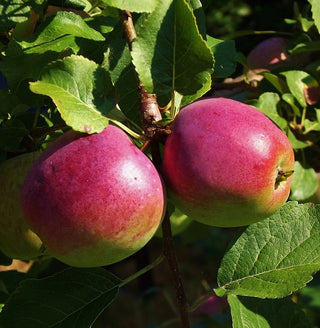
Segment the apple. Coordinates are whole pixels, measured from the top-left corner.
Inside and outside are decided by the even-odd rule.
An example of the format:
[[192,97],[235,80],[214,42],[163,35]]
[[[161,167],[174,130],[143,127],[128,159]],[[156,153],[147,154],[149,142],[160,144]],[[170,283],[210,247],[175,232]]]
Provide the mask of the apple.
[[[208,316],[218,314],[220,314],[224,312],[228,309],[228,304],[225,298],[221,298],[215,295],[212,295],[204,301],[203,302],[193,313],[192,311],[192,315],[197,316],[201,316],[203,315]],[[197,299],[196,303],[201,302],[206,296],[205,294]]]
[[0,250],[7,256],[14,259],[29,260],[34,260],[42,256],[47,255],[44,252],[40,238],[32,231],[26,222],[23,215],[20,203],[20,190],[28,171],[34,162],[39,156],[41,152],[31,152],[13,157],[1,163],[0,168],[0,201],[0,223],[1,227],[0,232]]
[[253,70],[254,69],[269,69],[275,66],[278,66],[282,64],[287,60],[289,56],[287,52],[288,40],[282,37],[272,37],[262,41],[255,46],[250,52],[247,57],[247,63],[249,68]]
[[191,218],[199,222],[213,226],[222,227],[235,227],[251,224],[269,216],[282,206],[289,196],[294,164],[294,153],[290,143],[284,132],[266,116],[261,112],[250,106],[234,100],[222,98],[202,99],[186,106],[177,115],[172,125],[172,131],[165,142],[162,169],[163,176],[169,191],[169,195],[180,210]]
[[108,265],[120,261],[141,249],[152,237],[161,222],[165,204],[165,197],[162,179],[149,158],[136,147],[125,133],[117,127],[110,125],[101,132],[88,135],[73,131],[67,132],[50,145],[35,163],[29,172],[22,188],[21,199],[23,211],[27,221],[34,230],[41,238],[51,254],[59,260],[71,266],[80,267],[91,267]]

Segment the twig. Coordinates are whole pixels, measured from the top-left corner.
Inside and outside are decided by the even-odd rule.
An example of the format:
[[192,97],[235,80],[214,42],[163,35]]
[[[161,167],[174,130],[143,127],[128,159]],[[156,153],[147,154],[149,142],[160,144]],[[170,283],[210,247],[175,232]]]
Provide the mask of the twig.
[[[138,78],[139,92],[139,108],[142,126],[146,137],[146,140],[150,142],[152,158],[154,164],[159,172],[161,164],[161,159],[159,143],[161,136],[169,133],[167,127],[160,127],[155,123],[163,118],[162,117],[157,101],[156,95],[148,93],[139,79]],[[170,219],[167,210],[162,224],[163,240],[163,253],[168,263],[172,275],[178,303],[181,323],[183,328],[189,328],[190,326],[187,301],[186,300],[181,274],[179,269],[172,237]],[[132,48],[132,43],[137,36],[133,23],[131,13],[127,11],[121,11],[120,16],[130,51]]]

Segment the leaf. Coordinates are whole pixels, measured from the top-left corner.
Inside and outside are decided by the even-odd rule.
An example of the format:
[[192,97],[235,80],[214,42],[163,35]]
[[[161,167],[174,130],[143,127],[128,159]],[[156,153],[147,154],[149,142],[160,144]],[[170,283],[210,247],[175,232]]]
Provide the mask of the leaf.
[[317,83],[317,81],[309,74],[303,71],[297,70],[292,70],[290,71],[282,72],[281,75],[285,76],[290,92],[292,93],[302,107],[306,107],[307,103],[306,104],[305,94],[303,90],[307,87]]
[[73,55],[49,65],[47,70],[42,75],[41,80],[30,84],[31,91],[51,97],[58,109],[62,117],[68,125],[77,131],[88,133],[101,132],[108,124],[109,119],[105,116],[112,110],[116,102],[113,87],[109,76],[105,70],[93,62],[83,57]]
[[8,0],[2,0],[0,4],[0,32],[6,32],[16,25],[16,23],[21,22],[27,21],[27,20],[29,16],[30,8],[27,0],[14,0],[16,1]]
[[121,280],[110,273],[101,268],[80,269],[76,268],[71,268],[50,277],[42,279],[31,279],[23,281],[16,292],[14,292],[0,314],[0,326],[3,328],[19,328],[23,327],[42,328],[86,328],[90,327],[99,315],[116,297]]
[[298,149],[302,149],[310,146],[306,143],[297,139],[293,133],[289,128],[287,134],[287,135],[292,147],[296,150]]
[[314,169],[310,167],[304,167],[300,162],[296,161],[294,168],[294,172],[291,184],[291,192],[290,199],[293,200],[300,201],[305,200],[312,196],[316,192],[318,188],[318,179],[316,173]]
[[268,81],[282,94],[288,92],[288,88],[284,80],[277,75],[271,73],[266,71],[261,73],[267,81]]
[[311,8],[314,21],[317,28],[320,34],[320,4],[318,0],[308,0],[312,7],[313,8]]
[[31,47],[35,47],[48,42],[49,41],[56,40],[61,37],[65,35],[71,35],[92,40],[99,41],[104,41],[105,39],[101,33],[90,27],[85,22],[80,16],[76,14],[71,12],[59,11],[53,16],[48,17],[34,35],[28,40],[20,43],[20,44],[24,50]]
[[312,278],[312,274],[320,269],[320,245],[319,241],[320,227],[320,205],[306,204],[299,204],[295,202],[288,202],[269,218],[253,224],[246,228],[240,236],[226,253],[222,260],[218,273],[218,282],[219,288],[215,290],[218,296],[228,294],[266,298],[279,298],[287,296],[306,285]]
[[282,100],[284,100],[291,108],[295,115],[298,115],[296,116],[301,117],[301,112],[299,108],[298,108],[296,104],[296,100],[294,96],[290,93],[286,93],[282,94]]
[[229,295],[228,300],[231,310],[233,328],[309,328],[313,328],[304,312],[297,305],[287,298],[276,300],[263,300],[255,298],[243,297],[238,297],[234,295]]
[[104,0],[100,2],[102,3],[100,4],[105,5],[123,10],[128,10],[128,11],[141,13],[146,12],[152,12],[155,8],[159,0],[138,0],[140,1],[132,0]]
[[279,115],[278,111],[277,106],[280,100],[279,95],[275,93],[269,92],[265,92],[256,100],[249,103],[251,104],[267,116],[274,122],[282,129],[285,129],[287,125],[287,121],[282,117]]
[[137,31],[138,36],[134,41],[132,45],[132,58],[137,72],[142,83],[149,93],[156,93],[158,97],[162,99],[163,105],[166,105],[171,98],[171,95],[174,90],[184,96],[195,94],[200,89],[210,80],[214,65],[214,59],[211,51],[200,34],[192,10],[184,0],[166,0],[158,3],[157,7],[144,21],[142,25]]
[[237,54],[234,40],[225,40],[227,41],[217,39],[207,35],[207,43],[214,55],[215,60],[215,64],[214,73],[215,77],[227,77],[231,75],[235,71],[237,62]]

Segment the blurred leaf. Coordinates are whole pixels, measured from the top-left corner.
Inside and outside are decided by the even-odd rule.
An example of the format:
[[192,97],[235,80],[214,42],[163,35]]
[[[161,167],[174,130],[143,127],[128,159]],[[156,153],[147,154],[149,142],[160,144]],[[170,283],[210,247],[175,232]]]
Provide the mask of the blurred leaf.
[[271,217],[249,226],[240,236],[226,253],[223,258],[218,273],[218,282],[219,288],[215,290],[218,296],[230,294],[263,298],[279,298],[284,297],[303,287],[312,279],[312,275],[320,269],[320,245],[319,241],[320,227],[320,205],[306,204],[299,204],[295,202],[289,202],[284,205]]
[[143,24],[138,31],[138,36],[134,41],[132,47],[132,53],[133,63],[138,73],[140,80],[148,92],[157,94],[158,98],[162,97],[164,103],[168,103],[174,90],[183,95],[193,95],[200,89],[210,80],[214,65],[214,59],[211,51],[201,36],[197,27],[195,18],[191,9],[184,0],[166,0],[160,2],[155,10],[145,19]]
[[21,101],[16,95],[10,92],[11,91],[7,89],[3,89],[1,90],[0,91],[0,105],[1,103],[0,110],[0,117],[7,118],[10,114],[10,116],[14,116],[21,113],[25,112],[28,108],[28,106]]
[[293,149],[297,150],[298,149],[302,149],[310,146],[306,143],[297,139],[293,133],[290,129],[288,129],[287,134],[289,140],[293,148]]
[[264,72],[262,73],[261,73],[267,81],[268,81],[282,94],[288,92],[288,88],[284,80],[277,75],[273,74],[269,72]]
[[310,86],[317,82],[316,81],[310,74],[300,70],[292,70],[290,71],[282,72],[281,75],[285,76],[288,86],[290,91],[297,100],[302,107],[306,107],[307,103],[306,102],[304,91],[303,91],[306,86]]
[[50,277],[42,279],[31,279],[23,281],[16,292],[14,292],[3,309],[0,315],[0,326],[3,328],[19,328],[23,327],[42,328],[52,327],[59,328],[86,328],[90,327],[99,315],[116,297],[121,280],[110,273],[101,268],[81,269],[75,268],[71,268]]
[[88,4],[89,4],[87,0],[50,0],[50,5],[59,6],[65,8],[70,8],[74,9],[81,10],[85,9]]
[[231,75],[235,71],[237,62],[237,54],[235,46],[235,42],[232,40],[225,40],[227,41],[216,39],[210,36],[207,36],[207,43],[214,55],[215,60],[214,77],[227,77]]
[[312,121],[308,119],[305,119],[304,124],[304,134],[306,134],[312,131],[320,131],[320,123],[317,121]]
[[140,1],[132,0],[104,0],[100,1],[101,5],[103,6],[103,5],[117,8],[123,10],[127,10],[133,12],[141,13],[146,12],[150,12],[154,11],[157,4],[160,0],[138,0]]
[[251,106],[252,105],[267,116],[274,122],[282,129],[285,129],[287,126],[287,122],[284,118],[280,116],[278,112],[277,105],[279,103],[280,99],[278,94],[270,92],[265,92],[256,100],[250,102]]
[[2,124],[1,128],[0,129],[0,149],[4,150],[8,152],[14,152],[18,150],[21,142],[22,138],[28,135],[29,131],[21,121],[17,119],[12,119]]
[[30,84],[30,88],[33,92],[45,95],[50,96],[56,105],[62,117],[68,125],[77,131],[88,133],[101,132],[108,124],[109,119],[101,114],[107,115],[113,108],[116,102],[113,87],[107,72],[96,64],[83,57],[72,55],[72,56],[56,62],[48,66],[47,70],[42,75],[41,80]]
[[296,161],[294,168],[294,172],[291,184],[291,192],[290,199],[293,200],[300,201],[305,200],[313,195],[317,191],[318,187],[318,181],[316,173],[314,169],[310,167],[304,167],[300,162]]
[[289,51],[290,54],[294,54],[306,52],[313,51],[319,51],[320,49],[320,41],[312,41],[308,42],[301,42],[296,45],[291,49]]
[[23,22],[27,20],[29,16],[30,9],[28,1],[22,0],[14,0],[16,1],[8,0],[2,0],[0,4],[0,32],[7,32],[19,22]]
[[294,302],[287,298],[276,300],[270,300],[247,297],[238,297],[234,295],[229,295],[228,300],[231,310],[233,328],[309,328],[313,327],[305,314]]
[[301,112],[299,108],[297,107],[296,102],[296,98],[290,93],[285,93],[283,94],[282,95],[282,99],[288,104],[289,104],[294,114],[298,116],[299,117],[301,117]]
[[315,22],[315,24],[320,34],[320,2],[317,0],[308,0],[312,7],[312,12],[313,18]]
[[307,303],[309,307],[310,306],[316,308],[318,309],[316,310],[320,310],[320,285],[314,285],[316,286],[310,285],[312,286],[306,286],[305,288],[301,289],[300,294],[304,303]]

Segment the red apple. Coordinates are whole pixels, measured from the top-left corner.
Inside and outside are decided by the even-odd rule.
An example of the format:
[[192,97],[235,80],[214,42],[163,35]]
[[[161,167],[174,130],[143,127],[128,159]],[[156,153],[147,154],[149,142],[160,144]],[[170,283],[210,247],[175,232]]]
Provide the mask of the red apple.
[[283,131],[261,112],[250,106],[237,101],[225,98],[213,98],[198,101],[186,106],[176,117],[172,125],[172,132],[167,139],[164,147],[163,170],[164,178],[176,206],[183,212],[195,220],[209,225],[223,227],[233,227],[246,225],[260,220],[269,216],[282,206],[288,198],[294,165],[294,153],[290,143]]
[[0,232],[0,249],[4,254],[13,259],[34,260],[44,255],[44,251],[41,240],[39,238],[30,228],[26,222],[23,215],[20,203],[20,193],[21,187],[29,169],[40,154],[39,152],[30,152],[12,158],[7,160],[0,165],[0,223],[1,227]]
[[108,265],[119,261],[138,251],[152,238],[162,219],[165,200],[162,181],[157,171],[150,160],[136,147],[125,133],[117,127],[109,125],[102,133],[88,135],[72,131],[65,134],[61,137],[46,150],[30,170],[23,187],[21,197],[23,210],[27,221],[41,237],[45,245],[54,257],[69,265],[79,267],[88,267]]
[[266,39],[256,45],[250,52],[247,57],[247,63],[249,68],[253,70],[254,69],[269,69],[275,66],[278,66],[282,64],[287,60],[289,56],[287,52],[287,48],[288,42],[285,38],[279,37],[273,37]]

